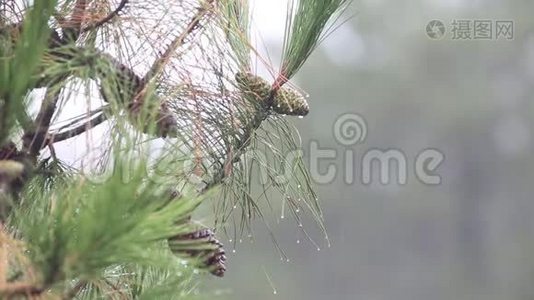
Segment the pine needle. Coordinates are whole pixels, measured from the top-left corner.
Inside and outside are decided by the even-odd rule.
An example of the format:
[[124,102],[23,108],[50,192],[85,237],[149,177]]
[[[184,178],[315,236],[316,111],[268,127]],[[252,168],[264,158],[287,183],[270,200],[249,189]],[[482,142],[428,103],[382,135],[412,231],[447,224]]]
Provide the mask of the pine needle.
[[351,2],[351,0],[291,0],[288,5],[288,13],[286,21],[286,31],[283,49],[282,67],[280,72],[280,76],[276,83],[276,87],[280,86],[295,75],[314,50],[323,36],[328,34],[333,22],[337,20],[337,16],[344,11]]

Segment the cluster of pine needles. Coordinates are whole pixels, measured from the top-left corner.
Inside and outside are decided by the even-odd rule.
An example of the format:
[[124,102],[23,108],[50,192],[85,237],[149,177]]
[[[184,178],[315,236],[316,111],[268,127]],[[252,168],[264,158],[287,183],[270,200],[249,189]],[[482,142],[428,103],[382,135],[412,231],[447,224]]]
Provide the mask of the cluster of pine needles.
[[[310,110],[306,97],[288,83],[308,58],[319,42],[330,33],[349,0],[289,0],[282,65],[272,68],[272,79],[256,76],[253,62],[262,61],[251,39],[251,3],[247,0],[0,0],[0,299],[182,299],[195,297],[199,275],[206,272],[220,277],[226,273],[226,253],[216,234],[249,234],[255,218],[267,222],[264,210],[272,209],[272,201],[278,199],[298,224],[302,225],[301,212],[308,211],[324,233],[322,213],[299,147],[300,139],[289,118],[306,116]],[[86,137],[88,150],[97,148],[97,157],[88,171],[56,154],[55,144]],[[213,229],[195,220],[199,207],[206,203],[212,208]],[[68,105],[85,103],[83,113],[74,116]],[[88,138],[93,131],[99,136],[96,140]]]

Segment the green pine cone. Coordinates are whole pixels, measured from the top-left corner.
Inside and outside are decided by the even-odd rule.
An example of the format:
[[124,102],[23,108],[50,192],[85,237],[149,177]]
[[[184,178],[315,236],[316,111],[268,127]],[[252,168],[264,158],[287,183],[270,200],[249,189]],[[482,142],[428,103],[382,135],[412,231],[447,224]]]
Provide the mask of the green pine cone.
[[239,89],[248,97],[257,101],[261,103],[265,102],[269,98],[271,91],[271,87],[269,83],[264,79],[260,77],[250,73],[242,72],[238,72],[235,76]]
[[289,88],[281,88],[278,92],[274,99],[273,107],[272,107],[274,111],[280,114],[290,115],[295,116],[306,116],[309,112],[310,109],[307,100],[299,93],[293,89]]
[[[272,109],[275,112],[279,114],[295,116],[306,116],[309,112],[309,105],[304,97],[294,89],[284,87],[280,89],[273,100]],[[239,89],[243,93],[249,98],[261,103],[265,103],[271,95],[272,91],[271,85],[264,79],[250,73],[238,72],[235,76]]]

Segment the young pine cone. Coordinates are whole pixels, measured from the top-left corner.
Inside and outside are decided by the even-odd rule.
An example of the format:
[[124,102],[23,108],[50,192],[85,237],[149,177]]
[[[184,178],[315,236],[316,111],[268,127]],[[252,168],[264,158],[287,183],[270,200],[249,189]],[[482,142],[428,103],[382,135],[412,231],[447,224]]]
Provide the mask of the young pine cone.
[[270,84],[264,79],[260,77],[250,73],[238,72],[235,76],[236,81],[240,90],[247,98],[255,100],[257,102],[265,104],[270,96],[272,90]]
[[276,113],[294,116],[306,116],[309,112],[310,109],[308,103],[304,97],[299,93],[293,89],[282,87],[278,92],[274,99],[272,108]]
[[[268,108],[272,108],[273,111],[279,114],[295,116],[306,116],[309,112],[309,106],[305,98],[294,89],[283,87],[276,93],[272,102]],[[272,86],[264,79],[250,73],[238,72],[235,77],[240,90],[247,98],[255,100],[256,102],[264,104],[266,106],[269,99],[272,95]]]
[[176,236],[168,240],[171,251],[178,254],[180,253],[184,253],[193,258],[198,258],[201,262],[201,267],[207,268],[214,276],[223,277],[226,271],[226,260],[225,251],[222,244],[215,238],[215,234],[209,229],[204,228],[188,234]]

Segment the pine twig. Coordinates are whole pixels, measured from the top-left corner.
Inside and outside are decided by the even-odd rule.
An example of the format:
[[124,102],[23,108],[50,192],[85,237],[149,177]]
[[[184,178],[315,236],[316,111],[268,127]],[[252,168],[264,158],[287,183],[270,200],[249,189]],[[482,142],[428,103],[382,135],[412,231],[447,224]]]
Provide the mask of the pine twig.
[[147,74],[146,74],[144,82],[148,82],[154,78],[160,73],[171,58],[174,52],[181,46],[185,43],[186,38],[192,34],[199,26],[201,21],[210,11],[213,7],[214,0],[206,0],[204,4],[200,7],[198,9],[197,13],[193,17],[185,29],[185,31],[175,38],[167,48],[165,52],[159,57],[155,61]]
[[85,123],[67,131],[55,134],[51,134],[46,140],[42,147],[44,147],[47,145],[56,143],[70,139],[82,134],[91,129],[103,123],[109,119],[105,113],[101,113],[101,114]]
[[107,15],[107,16],[93,24],[90,25],[82,30],[82,32],[86,33],[85,32],[93,30],[104,25],[109,22],[120,14],[121,12],[129,2],[129,0],[122,0],[116,8],[116,9]]
[[244,132],[239,138],[236,145],[234,145],[234,150],[228,151],[226,159],[223,165],[216,171],[214,175],[210,181],[205,182],[206,185],[202,188],[200,192],[201,194],[205,193],[212,188],[222,183],[227,176],[228,175],[226,171],[229,167],[239,162],[241,158],[246,152],[248,147],[253,139],[254,132],[259,129],[263,122],[268,116],[267,112],[260,110],[254,114],[247,127],[244,128]]
[[70,18],[63,27],[63,30],[66,40],[70,40],[74,41],[79,37],[81,30],[82,25],[85,18],[85,13],[88,0],[77,0],[72,11],[72,14]]
[[57,89],[51,90],[50,87],[47,91],[39,112],[36,118],[34,125],[31,129],[26,131],[23,137],[24,149],[32,156],[37,156],[44,145],[43,146],[53,116],[56,110],[61,89]]

